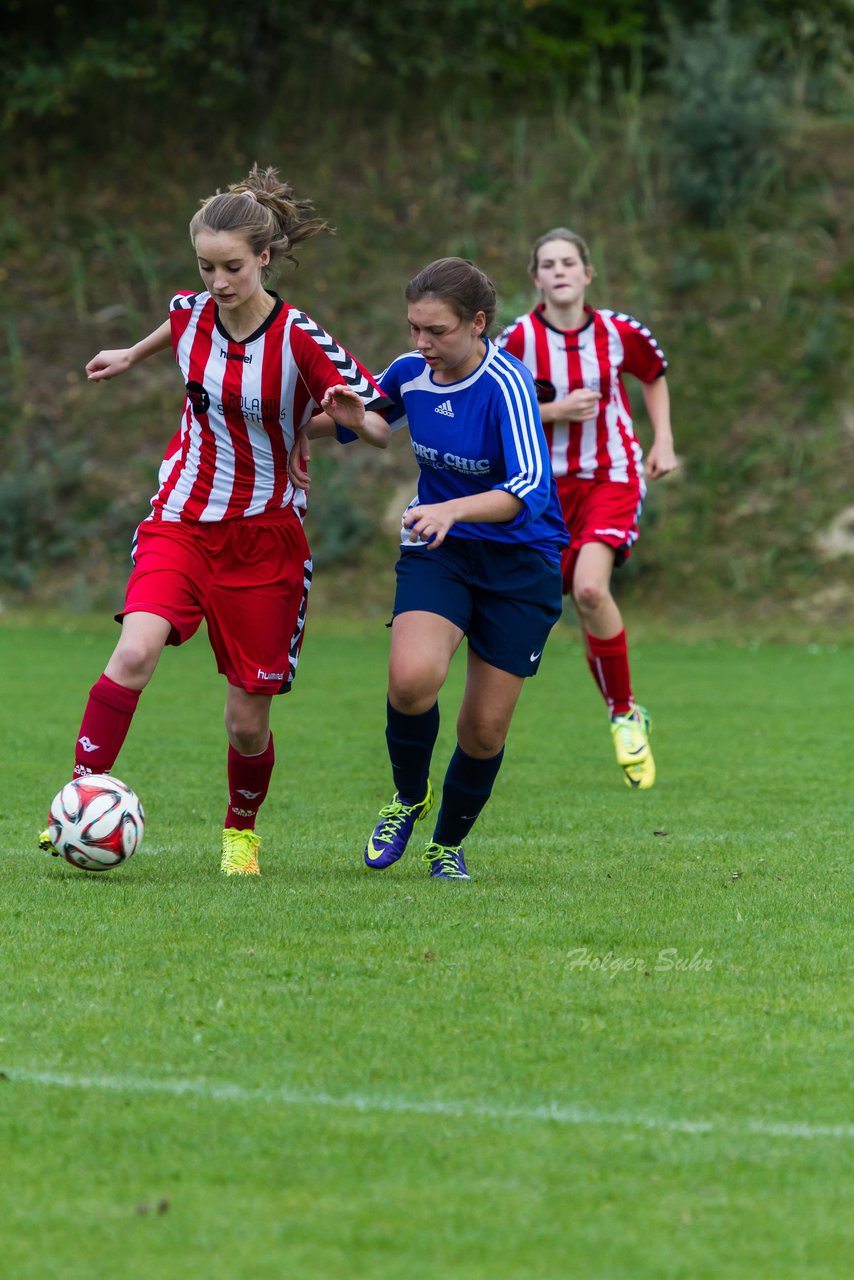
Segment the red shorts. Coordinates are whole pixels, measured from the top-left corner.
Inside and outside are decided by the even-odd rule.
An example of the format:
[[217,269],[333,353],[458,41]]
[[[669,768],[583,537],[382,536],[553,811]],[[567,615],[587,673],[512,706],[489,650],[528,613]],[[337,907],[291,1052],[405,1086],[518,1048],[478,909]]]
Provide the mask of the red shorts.
[[313,565],[300,520],[289,511],[281,516],[240,519],[217,523],[146,522],[139,526],[132,573],[127,586],[124,607],[117,620],[132,612],[148,612],[167,619],[172,628],[167,644],[181,645],[195,633],[204,617],[219,671],[232,684],[251,693],[274,694],[288,692],[295,675],[302,642]]
[[624,482],[584,480],[573,476],[565,476],[555,479],[562,511],[570,536],[570,543],[563,553],[561,563],[564,595],[570,593],[578,554],[582,546],[589,543],[603,543],[615,549],[615,565],[619,566],[627,560],[638,537],[638,520],[642,509],[645,487],[639,479]]

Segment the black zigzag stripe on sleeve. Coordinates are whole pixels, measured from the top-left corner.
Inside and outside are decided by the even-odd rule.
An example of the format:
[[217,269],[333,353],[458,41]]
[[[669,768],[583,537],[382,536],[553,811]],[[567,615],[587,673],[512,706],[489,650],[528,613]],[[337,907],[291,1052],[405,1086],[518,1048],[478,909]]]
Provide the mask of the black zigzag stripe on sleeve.
[[654,350],[664,362],[665,367],[668,363],[658,342],[648,328],[633,316],[627,313],[610,312],[602,311],[602,315],[609,314],[617,321],[626,323],[646,339]]
[[637,331],[643,336],[650,341],[653,346],[658,350],[658,344],[650,330],[641,322],[634,317],[627,313],[621,313],[611,312],[615,320],[624,322]]
[[170,304],[170,311],[186,309],[192,309],[199,294],[178,294],[172,297]]
[[339,371],[343,382],[354,389],[358,395],[367,401],[374,401],[377,397],[377,391],[364,375],[350,354],[324,329],[304,313],[299,313],[292,322],[316,343],[318,347]]

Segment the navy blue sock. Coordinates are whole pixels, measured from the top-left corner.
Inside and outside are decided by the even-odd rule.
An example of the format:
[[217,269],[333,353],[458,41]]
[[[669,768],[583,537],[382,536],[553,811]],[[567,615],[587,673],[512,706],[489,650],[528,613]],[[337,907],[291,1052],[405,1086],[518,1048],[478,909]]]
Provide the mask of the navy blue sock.
[[430,763],[439,728],[439,712],[438,703],[424,713],[411,715],[398,711],[388,701],[386,737],[395,788],[404,803],[414,804],[423,800],[427,792]]
[[468,834],[489,798],[503,759],[504,747],[496,756],[485,759],[474,758],[464,753],[458,745],[450,761],[443,785],[442,801],[433,838],[434,842],[447,846],[459,846]]

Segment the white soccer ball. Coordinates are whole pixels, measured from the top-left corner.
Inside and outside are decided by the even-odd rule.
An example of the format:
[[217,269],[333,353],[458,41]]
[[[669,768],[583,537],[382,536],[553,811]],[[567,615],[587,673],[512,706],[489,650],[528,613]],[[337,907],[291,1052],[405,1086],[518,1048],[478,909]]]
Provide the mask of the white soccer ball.
[[131,857],[141,844],[144,828],[144,812],[138,797],[127,785],[111,775],[99,774],[75,778],[64,786],[51,804],[48,819],[49,836],[56,851],[72,865],[81,869],[100,871],[117,867]]

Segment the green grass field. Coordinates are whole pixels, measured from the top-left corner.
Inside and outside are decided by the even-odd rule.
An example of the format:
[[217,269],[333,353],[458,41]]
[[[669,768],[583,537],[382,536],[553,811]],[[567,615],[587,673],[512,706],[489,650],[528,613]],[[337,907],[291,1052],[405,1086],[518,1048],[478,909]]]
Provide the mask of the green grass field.
[[[362,1280],[535,1280],[808,1279],[849,1276],[854,1247],[851,1217],[851,741],[845,742],[854,674],[853,649],[640,641],[635,648],[635,691],[653,709],[659,781],[652,793],[630,794],[614,764],[604,713],[571,628],[561,626],[520,705],[496,791],[466,849],[472,883],[431,882],[416,853],[382,876],[362,869],[363,841],[390,789],[383,733],[387,636],[382,624],[311,623],[295,692],[275,706],[278,768],[262,820],[262,879],[227,881],[216,869],[225,801],[222,684],[203,638],[164,657],[115,772],[140,791],[149,820],[142,850],[116,873],[84,874],[34,849],[49,801],[66,777],[84,698],[113,645],[109,624],[9,622],[0,628],[2,975],[0,1003],[0,1259],[9,1280]],[[460,671],[446,687],[435,783],[450,752]]]

